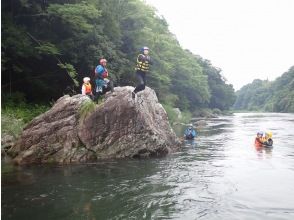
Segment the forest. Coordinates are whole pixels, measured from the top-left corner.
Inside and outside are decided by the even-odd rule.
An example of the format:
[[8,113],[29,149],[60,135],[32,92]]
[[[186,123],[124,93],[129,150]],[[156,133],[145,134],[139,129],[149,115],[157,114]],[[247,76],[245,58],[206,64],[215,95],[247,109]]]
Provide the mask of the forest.
[[154,62],[147,80],[147,85],[155,90],[160,102],[167,108],[178,108],[184,112],[195,112],[205,108],[224,110],[229,110],[235,102],[236,96],[232,85],[227,83],[221,73],[221,69],[212,65],[210,61],[182,48],[177,39],[169,30],[166,20],[157,13],[156,9],[140,0],[82,0],[54,0],[50,1],[20,0],[2,0],[2,36],[1,53],[2,81],[1,85],[2,99],[2,108],[10,97],[16,94],[23,97],[28,103],[49,103],[53,102],[63,95],[80,93],[83,76],[89,76],[92,80],[94,75],[93,70],[98,64],[99,58],[106,58],[108,62],[107,67],[115,86],[136,85],[135,70],[135,64],[137,56],[141,47],[147,45],[150,49],[150,54]]
[[272,112],[294,112],[294,65],[289,70],[273,81],[264,80],[256,79],[251,83],[246,85],[236,92],[237,97],[236,101],[234,105],[234,109],[239,110],[259,111]]

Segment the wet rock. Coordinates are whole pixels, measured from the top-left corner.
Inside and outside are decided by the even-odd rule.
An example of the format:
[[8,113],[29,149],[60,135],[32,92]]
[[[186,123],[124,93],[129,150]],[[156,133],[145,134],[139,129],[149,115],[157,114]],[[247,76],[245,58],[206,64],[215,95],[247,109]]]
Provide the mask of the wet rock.
[[2,161],[10,161],[10,159],[7,154],[7,152],[14,144],[16,140],[17,139],[13,136],[8,134],[3,134],[1,137],[1,153]]
[[197,126],[203,126],[207,125],[207,122],[204,120],[201,120],[194,122],[195,126],[199,127]]
[[134,87],[116,87],[114,93],[107,93],[105,100],[102,104],[96,105],[86,118],[81,118],[80,109],[86,103],[91,102],[87,96],[77,95],[71,97],[67,95],[60,98],[50,110],[36,118],[27,125],[15,145],[8,151],[9,155],[13,157],[13,161],[18,164],[41,163],[48,163],[52,162],[63,163],[80,163],[94,161],[98,159],[115,158],[135,158],[155,156],[162,156],[174,151],[180,147],[180,142],[171,128],[168,122],[167,114],[158,100],[154,91],[148,87],[142,92],[138,93],[135,102],[131,97],[131,92]]
[[13,145],[15,141],[15,137],[11,135],[7,134],[3,134],[1,137],[1,144],[2,148],[8,149]]

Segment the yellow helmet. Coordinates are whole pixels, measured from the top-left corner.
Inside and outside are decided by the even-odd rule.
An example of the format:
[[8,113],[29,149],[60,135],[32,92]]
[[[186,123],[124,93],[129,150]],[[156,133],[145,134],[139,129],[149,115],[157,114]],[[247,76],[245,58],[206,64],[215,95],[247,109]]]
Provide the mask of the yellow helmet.
[[264,134],[270,138],[272,138],[272,132],[270,131],[268,131]]

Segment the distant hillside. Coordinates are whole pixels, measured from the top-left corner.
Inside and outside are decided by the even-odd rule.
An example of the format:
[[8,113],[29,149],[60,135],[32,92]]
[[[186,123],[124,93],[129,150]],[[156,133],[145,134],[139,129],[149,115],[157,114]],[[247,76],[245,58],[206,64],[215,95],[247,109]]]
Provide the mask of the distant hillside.
[[274,81],[262,80],[256,79],[250,84],[245,85],[241,89],[236,92],[237,98],[233,108],[236,110],[263,111],[272,112],[294,112],[294,65],[291,68],[280,77],[279,77]]

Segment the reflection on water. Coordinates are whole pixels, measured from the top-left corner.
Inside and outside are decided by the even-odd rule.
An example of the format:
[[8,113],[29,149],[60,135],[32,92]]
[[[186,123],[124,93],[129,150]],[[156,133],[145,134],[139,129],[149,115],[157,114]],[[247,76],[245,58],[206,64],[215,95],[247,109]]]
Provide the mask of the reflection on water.
[[[135,219],[285,219],[294,219],[294,155],[293,114],[237,114],[233,116],[207,120],[207,125],[198,130],[199,136],[193,141],[187,141],[181,150],[165,158],[144,160],[110,160],[88,165],[16,167],[2,165],[2,219]],[[253,141],[257,130],[273,130],[274,148],[256,148]]]

